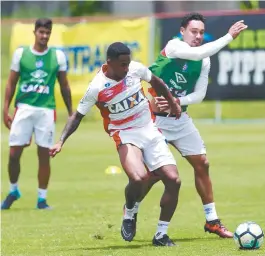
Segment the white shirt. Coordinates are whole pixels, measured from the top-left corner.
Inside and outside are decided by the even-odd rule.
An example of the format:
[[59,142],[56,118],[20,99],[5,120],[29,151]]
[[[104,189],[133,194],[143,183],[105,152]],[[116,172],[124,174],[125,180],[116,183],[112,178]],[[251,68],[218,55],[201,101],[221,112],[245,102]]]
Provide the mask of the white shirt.
[[206,94],[208,83],[208,77],[210,69],[211,64],[210,63],[210,57],[216,53],[232,41],[234,39],[229,33],[224,36],[212,42],[196,47],[192,47],[188,44],[186,42],[182,41],[177,38],[170,40],[167,44],[164,50],[165,54],[168,58],[172,58],[176,59],[177,58],[191,60],[195,60],[195,61],[203,59],[202,67],[200,75],[196,83],[194,90],[191,94],[179,98],[182,106],[200,103],[204,98]]
[[191,60],[201,60],[207,57],[209,57],[213,55],[219,51],[233,40],[233,38],[228,32],[226,35],[212,42],[208,43],[202,45],[197,47],[193,47],[177,38],[170,40],[167,44],[165,48],[165,53],[168,58],[177,58]]
[[[11,68],[10,69],[16,72],[19,72],[20,70],[20,62],[23,52],[24,49],[23,48],[19,48],[17,49],[16,49],[13,55],[11,66]],[[66,71],[67,69],[67,62],[65,54],[64,55],[63,51],[57,49],[56,52],[57,61],[59,65],[59,71]],[[46,54],[49,50],[49,48],[43,52],[38,52],[31,47],[30,48],[31,52],[35,55],[41,56]]]
[[96,104],[99,109],[104,120],[104,128],[111,136],[115,131],[120,130],[128,129],[136,127],[142,127],[152,120],[148,101],[144,94],[144,92],[141,84],[141,80],[145,80],[146,82],[150,82],[152,75],[150,70],[142,64],[134,61],[131,61],[127,75],[123,80],[118,82],[107,77],[103,74],[106,70],[107,66],[103,65],[100,70],[89,85],[87,90],[84,96],[81,100],[76,110],[83,115],[90,111],[91,107]]
[[208,57],[204,59],[203,59],[201,71],[200,75],[197,81],[193,92],[185,96],[181,97],[179,97],[181,107],[182,106],[183,106],[200,103],[204,98],[206,94],[208,85],[208,77],[210,69],[211,64],[210,62],[210,58]]

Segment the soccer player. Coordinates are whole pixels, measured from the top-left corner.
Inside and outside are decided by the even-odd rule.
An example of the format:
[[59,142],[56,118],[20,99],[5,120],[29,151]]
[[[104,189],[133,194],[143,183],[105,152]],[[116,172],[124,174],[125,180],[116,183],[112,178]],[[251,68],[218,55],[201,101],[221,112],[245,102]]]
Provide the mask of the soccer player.
[[[52,30],[52,20],[43,18],[36,20],[34,32],[35,38],[34,46],[18,48],[14,53],[9,77],[7,82],[5,96],[3,114],[5,126],[10,130],[9,144],[10,148],[9,156],[8,169],[10,184],[10,189],[9,193],[1,205],[1,209],[9,209],[14,202],[21,197],[18,185],[18,180],[20,172],[20,159],[24,148],[30,144],[32,136],[34,132],[37,149],[39,163],[38,176],[38,190],[37,209],[51,209],[46,201],[47,191],[50,175],[50,162],[49,149],[53,144],[55,132],[55,101],[54,90],[56,79],[58,79],[60,85],[61,93],[68,111],[69,117],[72,113],[72,108],[71,93],[66,74],[67,67],[66,58],[62,51],[51,48],[47,46]],[[15,101],[15,105],[16,109],[14,118],[9,115],[9,107],[15,92],[17,83],[18,85]]]
[[[162,97],[155,97],[158,95],[150,88],[150,92],[154,97],[151,101],[152,110],[156,117],[155,123],[169,142],[184,156],[194,169],[196,189],[202,200],[206,221],[204,228],[207,232],[214,233],[223,238],[232,238],[233,234],[225,228],[218,217],[215,206],[211,180],[209,174],[209,163],[206,156],[206,149],[203,141],[191,118],[187,113],[187,109],[188,105],[200,103],[204,98],[206,93],[208,82],[208,76],[210,68],[210,56],[216,53],[234,39],[247,27],[242,20],[233,25],[225,36],[213,42],[202,45],[205,28],[205,19],[201,14],[195,13],[191,13],[184,17],[181,24],[180,31],[183,41],[176,38],[169,41],[156,60],[150,68],[151,71],[165,82],[178,103],[182,106],[182,113],[179,119],[168,116],[166,110],[168,106],[167,101]],[[159,180],[151,176],[145,191],[135,206],[135,219],[137,218],[137,214],[140,201],[145,197],[152,185]]]
[[133,208],[137,199],[141,194],[147,175],[144,165],[147,165],[150,171],[155,173],[160,177],[164,184],[165,190],[160,202],[161,210],[157,231],[153,239],[154,246],[173,246],[174,244],[167,234],[168,225],[174,213],[177,204],[180,185],[180,181],[174,158],[167,145],[164,137],[154,125],[149,105],[148,99],[145,97],[141,83],[141,80],[148,81],[158,94],[164,96],[167,100],[170,107],[171,116],[180,116],[181,109],[174,99],[169,91],[161,80],[152,74],[150,70],[140,63],[131,61],[129,48],[121,42],[115,42],[108,47],[107,52],[107,63],[102,66],[100,70],[89,85],[88,89],[78,105],[77,110],[69,119],[62,133],[60,140],[50,151],[51,156],[55,156],[61,149],[67,138],[76,130],[85,114],[96,104],[100,110],[104,121],[104,126],[105,130],[115,141],[121,164],[129,179],[129,183],[125,190],[125,197],[126,201],[124,209],[124,216],[121,229],[121,234],[124,240],[131,241],[135,234],[135,221],[133,217],[134,213]]

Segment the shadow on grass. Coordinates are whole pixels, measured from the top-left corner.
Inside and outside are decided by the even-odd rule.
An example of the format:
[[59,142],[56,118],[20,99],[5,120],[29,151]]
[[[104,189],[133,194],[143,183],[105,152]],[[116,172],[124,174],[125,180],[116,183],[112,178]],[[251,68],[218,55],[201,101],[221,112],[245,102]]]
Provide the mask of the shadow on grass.
[[[139,249],[145,247],[153,247],[151,240],[140,239],[136,239],[131,243],[126,244],[122,245],[112,245],[100,247],[88,247],[72,248],[66,250],[68,251],[83,250],[87,251],[106,250],[113,250],[132,249]],[[219,240],[221,241],[223,240],[218,237],[197,237],[193,238],[186,238],[172,239],[177,245],[176,247],[178,247],[178,245],[179,241],[180,243],[185,242],[190,242],[198,240],[209,241]],[[135,243],[136,242],[137,244],[131,244],[134,243]],[[137,243],[142,243],[140,244]]]

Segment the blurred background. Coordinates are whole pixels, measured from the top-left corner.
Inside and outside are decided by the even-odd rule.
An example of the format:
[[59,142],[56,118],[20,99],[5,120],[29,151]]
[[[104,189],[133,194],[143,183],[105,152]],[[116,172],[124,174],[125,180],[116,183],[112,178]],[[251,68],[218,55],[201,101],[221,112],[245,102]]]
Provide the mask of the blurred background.
[[[214,184],[215,198],[220,216],[232,232],[240,222],[252,220],[258,223],[265,230],[265,203],[263,194],[265,183],[264,167],[265,161],[265,2],[259,1],[155,1],[1,1],[1,99],[3,100],[12,54],[18,46],[34,44],[33,30],[35,18],[48,17],[53,19],[54,25],[49,45],[64,50],[68,61],[68,75],[72,92],[74,109],[84,93],[90,81],[105,60],[105,51],[109,44],[115,41],[122,41],[131,48],[134,59],[149,66],[169,39],[179,34],[180,20],[186,13],[194,11],[200,12],[206,16],[205,44],[226,34],[233,23],[239,20],[244,19],[249,28],[235,40],[211,58],[211,69],[207,96],[203,103],[189,106],[189,114],[193,118],[207,146],[207,154],[210,160],[211,176]],[[35,144],[28,148],[23,154],[20,184],[23,197],[9,212],[2,212],[2,255],[44,255],[77,255],[110,256],[161,255],[161,251],[152,249],[148,244],[155,227],[159,210],[159,199],[163,190],[162,183],[157,184],[143,203],[137,228],[137,240],[131,245],[125,244],[120,238],[120,223],[124,198],[124,186],[128,180],[125,174],[109,174],[105,171],[111,166],[121,166],[113,142],[104,131],[98,109],[94,109],[84,120],[78,130],[67,142],[62,153],[52,160],[52,177],[48,194],[48,201],[56,210],[40,213],[34,209],[37,192],[37,161]],[[175,250],[167,251],[168,255],[220,255],[239,255],[238,250],[227,240],[210,238],[202,232],[204,218],[201,203],[195,188],[192,168],[176,151],[172,150],[180,170],[182,182],[181,200],[171,226],[172,235],[181,246]],[[1,143],[2,197],[6,195],[9,186],[7,169],[8,153],[8,131],[2,124]],[[66,121],[67,114],[57,85],[56,95],[58,119],[56,130],[56,139],[58,139]],[[256,255],[265,255],[264,247]]]
[[[52,17],[55,24],[50,42],[50,46],[63,49],[68,59],[68,72],[75,106],[86,88],[89,81],[104,61],[106,48],[112,41],[124,41],[132,50],[134,59],[142,62],[146,65],[150,65],[158,53],[168,40],[174,36],[178,35],[181,19],[186,12],[197,11],[201,12],[207,17],[206,26],[205,42],[209,42],[226,34],[230,26],[238,20],[244,19],[249,29],[211,59],[212,64],[206,101],[202,104],[190,107],[190,111],[194,118],[211,119],[218,121],[226,119],[251,119],[260,120],[265,119],[265,79],[264,75],[265,67],[265,1],[199,1],[195,2],[191,1],[83,1],[1,1],[2,28],[2,53],[1,57],[2,63],[2,89],[8,74],[11,56],[16,48],[22,45],[32,44],[34,40],[32,31],[35,19],[41,17]],[[58,111],[64,107],[58,89],[57,101]],[[98,118],[97,111],[93,111],[89,118]]]

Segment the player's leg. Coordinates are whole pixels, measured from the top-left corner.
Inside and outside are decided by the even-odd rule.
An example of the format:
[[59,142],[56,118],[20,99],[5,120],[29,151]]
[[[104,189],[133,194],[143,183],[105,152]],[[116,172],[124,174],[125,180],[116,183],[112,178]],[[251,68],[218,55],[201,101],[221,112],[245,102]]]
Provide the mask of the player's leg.
[[49,205],[47,203],[47,190],[50,178],[50,171],[51,173],[50,163],[49,148],[38,146],[37,150],[38,156],[38,197],[37,208],[40,209],[50,209]]
[[155,171],[160,177],[163,183],[164,183],[165,189],[160,202],[161,211],[156,233],[153,239],[153,244],[157,246],[171,246],[175,245],[168,236],[167,233],[168,227],[173,216],[178,202],[179,192],[181,184],[177,169],[175,165],[165,165]]
[[17,109],[17,110],[12,123],[9,138],[9,144],[10,148],[9,152],[8,169],[10,184],[10,189],[9,193],[3,202],[2,201],[1,209],[9,209],[16,200],[20,198],[21,195],[19,190],[18,181],[20,173],[20,159],[23,152],[24,147],[30,144],[33,128],[33,124],[31,118],[32,112],[26,109]]
[[215,233],[221,237],[226,238],[233,238],[233,233],[226,229],[219,219],[217,214],[213,197],[213,192],[211,179],[209,173],[209,164],[206,155],[202,154],[203,155],[196,155],[184,156],[192,166],[194,170],[195,178],[195,184],[197,191],[201,198],[203,205],[206,218],[206,223],[204,227],[205,231],[212,233]]
[[129,144],[122,144],[118,149],[121,164],[129,180],[129,182],[125,189],[125,198],[126,202],[124,208],[124,214],[123,221],[121,229],[121,234],[124,240],[128,241],[132,241],[132,240],[135,235],[134,206],[136,202],[137,198],[141,197],[141,192],[143,188],[143,183],[147,176],[144,165],[142,159],[142,154],[141,150],[137,147],[133,145]]
[[181,137],[177,140],[170,142],[175,148],[179,150],[183,157],[185,157],[192,166],[194,170],[195,182],[196,189],[201,198],[203,205],[205,214],[206,222],[205,229],[210,232],[215,231],[213,232],[217,234],[222,237],[228,237],[230,238],[234,235],[226,229],[221,223],[218,217],[215,207],[212,184],[211,179],[209,173],[209,163],[206,156],[206,149],[203,141],[198,131],[195,127],[193,123],[190,123],[189,126],[194,126],[194,131],[186,136]]
[[157,230],[153,239],[153,244],[156,246],[171,246],[175,245],[168,236],[167,232],[169,224],[177,206],[179,191],[181,183],[178,173],[175,160],[166,143],[165,138],[154,126],[154,134],[153,138],[144,149],[143,154],[145,163],[150,171],[159,177],[162,181],[164,183],[165,189],[160,202],[161,211],[159,221],[157,226]]
[[47,191],[50,178],[51,169],[50,164],[49,148],[53,145],[55,132],[55,128],[54,111],[49,109],[43,109],[39,110],[36,110],[35,115],[34,129],[35,137],[36,144],[38,145],[37,151],[38,155],[38,192],[37,209],[51,209],[47,202]]

